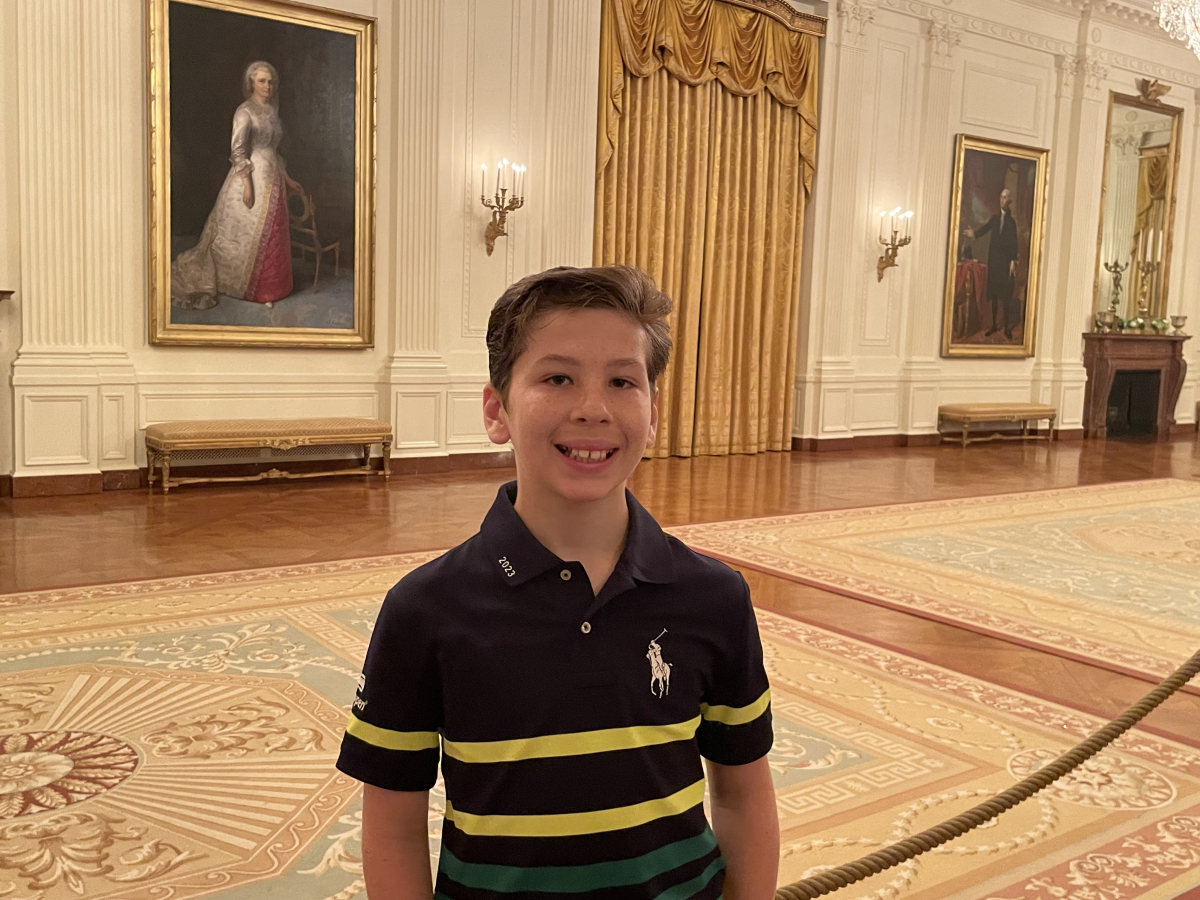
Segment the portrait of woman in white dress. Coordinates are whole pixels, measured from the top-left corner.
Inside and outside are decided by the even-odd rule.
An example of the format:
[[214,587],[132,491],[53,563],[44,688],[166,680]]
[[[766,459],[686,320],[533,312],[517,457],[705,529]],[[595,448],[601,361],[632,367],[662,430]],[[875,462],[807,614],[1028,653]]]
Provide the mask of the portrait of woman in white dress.
[[364,16],[300,5],[292,0],[142,0],[151,11],[149,112],[151,127],[150,281],[148,323],[151,343],[206,346],[363,347],[373,343],[374,275],[374,125],[375,21]]
[[219,305],[218,295],[269,306],[293,293],[293,280],[287,192],[304,193],[299,183],[292,179],[277,149],[284,134],[278,112],[279,75],[271,63],[259,59],[246,67],[243,77],[243,101],[233,115],[229,170],[196,245],[178,254],[171,267],[171,305],[179,308],[205,310]]

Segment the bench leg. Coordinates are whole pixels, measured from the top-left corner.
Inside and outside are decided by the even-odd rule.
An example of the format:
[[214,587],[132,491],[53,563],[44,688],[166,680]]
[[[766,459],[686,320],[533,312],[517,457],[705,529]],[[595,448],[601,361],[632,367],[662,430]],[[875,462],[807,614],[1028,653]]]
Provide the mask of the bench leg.
[[381,445],[383,472],[385,479],[390,478],[390,460],[391,440],[384,440]]
[[1056,416],[1051,416],[1048,421],[1047,434],[1047,443],[1052,443],[1054,440],[1054,427],[1056,419]]
[[970,424],[967,420],[962,423],[962,430],[961,439],[963,448],[967,447],[969,440],[969,432]]
[[153,492],[156,479],[155,472],[155,465],[157,461],[157,452],[153,449],[147,446],[148,478],[148,489],[151,494]]
[[171,456],[170,451],[163,451],[160,457],[160,461],[162,476],[163,491],[164,495],[168,493],[170,488],[170,479],[169,481]]
[[370,456],[371,444],[362,444],[362,466],[366,471],[370,466]]

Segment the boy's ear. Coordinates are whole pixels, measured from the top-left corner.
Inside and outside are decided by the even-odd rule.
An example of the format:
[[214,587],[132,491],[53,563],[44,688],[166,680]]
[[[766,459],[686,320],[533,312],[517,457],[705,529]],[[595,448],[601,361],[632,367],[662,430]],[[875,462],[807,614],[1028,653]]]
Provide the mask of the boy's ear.
[[651,398],[650,417],[650,423],[648,431],[646,448],[650,448],[654,444],[656,437],[659,419],[659,390],[656,385],[652,390]]
[[510,442],[511,437],[507,422],[507,412],[504,407],[503,400],[498,392],[490,382],[485,387],[483,393],[483,415],[486,432],[493,443],[504,445]]

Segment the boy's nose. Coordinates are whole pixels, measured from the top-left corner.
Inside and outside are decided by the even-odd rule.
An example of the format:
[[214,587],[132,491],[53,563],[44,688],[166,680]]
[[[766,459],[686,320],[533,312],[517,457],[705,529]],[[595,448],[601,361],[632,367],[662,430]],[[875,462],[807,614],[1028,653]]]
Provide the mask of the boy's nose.
[[585,388],[581,393],[572,418],[578,421],[609,421],[610,415],[602,389],[594,388]]

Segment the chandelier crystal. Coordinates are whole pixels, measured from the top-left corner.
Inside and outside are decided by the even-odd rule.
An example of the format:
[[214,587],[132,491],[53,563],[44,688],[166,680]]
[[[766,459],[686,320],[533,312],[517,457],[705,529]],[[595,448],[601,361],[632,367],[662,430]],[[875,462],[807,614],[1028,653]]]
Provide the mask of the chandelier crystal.
[[1200,58],[1200,0],[1156,0],[1155,9],[1159,15],[1159,24],[1171,37],[1187,43],[1188,48]]

